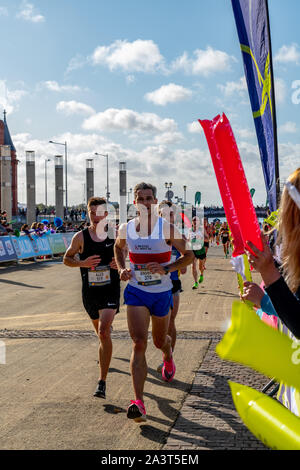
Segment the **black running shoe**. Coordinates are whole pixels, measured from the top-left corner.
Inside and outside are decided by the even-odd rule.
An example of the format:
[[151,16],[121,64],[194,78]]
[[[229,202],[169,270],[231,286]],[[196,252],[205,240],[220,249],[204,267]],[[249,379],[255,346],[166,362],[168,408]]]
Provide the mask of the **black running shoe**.
[[138,423],[147,421],[146,415],[146,411],[143,402],[140,400],[135,401],[131,400],[131,402],[127,410],[127,416],[129,419],[133,419],[133,420]]
[[106,393],[105,395],[106,389],[106,385],[105,381],[101,380],[98,383],[97,387],[94,393],[94,397],[106,398]]

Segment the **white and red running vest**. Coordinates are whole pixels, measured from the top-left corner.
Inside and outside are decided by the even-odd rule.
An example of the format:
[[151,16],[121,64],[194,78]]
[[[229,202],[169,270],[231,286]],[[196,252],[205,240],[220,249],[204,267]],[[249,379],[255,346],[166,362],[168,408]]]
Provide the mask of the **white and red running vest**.
[[164,292],[172,289],[172,282],[170,278],[170,274],[153,274],[144,266],[150,262],[156,262],[164,266],[170,264],[172,250],[172,246],[167,244],[163,232],[163,224],[168,223],[165,219],[158,217],[157,222],[151,234],[147,237],[140,237],[135,228],[135,218],[127,223],[127,242],[129,253],[130,266],[132,274],[129,284],[134,287],[150,293],[155,293]]

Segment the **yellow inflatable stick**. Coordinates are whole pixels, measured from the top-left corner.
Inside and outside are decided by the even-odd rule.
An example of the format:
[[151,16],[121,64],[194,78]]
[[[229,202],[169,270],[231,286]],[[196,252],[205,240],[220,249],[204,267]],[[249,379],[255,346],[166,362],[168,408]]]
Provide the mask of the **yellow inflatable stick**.
[[249,387],[232,382],[229,382],[234,403],[237,410],[241,418],[250,431],[269,448],[281,450],[300,450],[300,419],[275,400],[268,396]]
[[293,360],[293,354],[294,352],[292,339],[261,321],[254,311],[241,302],[233,302],[232,309],[231,323],[221,342],[217,345],[216,350],[217,354],[223,359],[241,363],[252,368],[261,373],[270,377],[274,377],[288,385],[293,386],[300,391],[300,365],[298,361]]
[[278,210],[273,212],[272,212],[267,219],[264,220],[264,222],[273,227],[275,227],[277,223],[278,217]]

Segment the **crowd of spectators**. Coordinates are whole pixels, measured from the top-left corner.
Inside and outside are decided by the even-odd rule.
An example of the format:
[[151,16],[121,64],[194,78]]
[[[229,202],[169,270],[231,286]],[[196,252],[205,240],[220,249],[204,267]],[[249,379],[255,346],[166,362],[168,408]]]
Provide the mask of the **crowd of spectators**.
[[23,224],[21,228],[20,235],[26,235],[30,237],[33,234],[40,236],[42,236],[47,233],[60,233],[77,232],[83,229],[90,224],[85,222],[80,224],[72,224],[72,222],[62,222],[62,224],[58,226],[53,223],[48,222],[44,221],[45,222],[36,222],[32,223],[30,228],[28,224]]
[[13,230],[10,223],[7,219],[7,213],[5,210],[0,212],[0,236],[8,235],[11,233],[13,233]]

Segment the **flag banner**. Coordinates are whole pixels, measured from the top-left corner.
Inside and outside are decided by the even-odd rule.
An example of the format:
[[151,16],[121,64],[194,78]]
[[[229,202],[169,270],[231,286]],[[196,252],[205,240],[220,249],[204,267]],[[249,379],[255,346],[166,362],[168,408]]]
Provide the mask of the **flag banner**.
[[266,0],[232,0],[232,5],[244,63],[244,67],[258,142],[266,189],[271,211],[277,210],[277,186],[279,177],[277,147],[276,115],[273,82],[271,42],[269,30],[268,11]]

